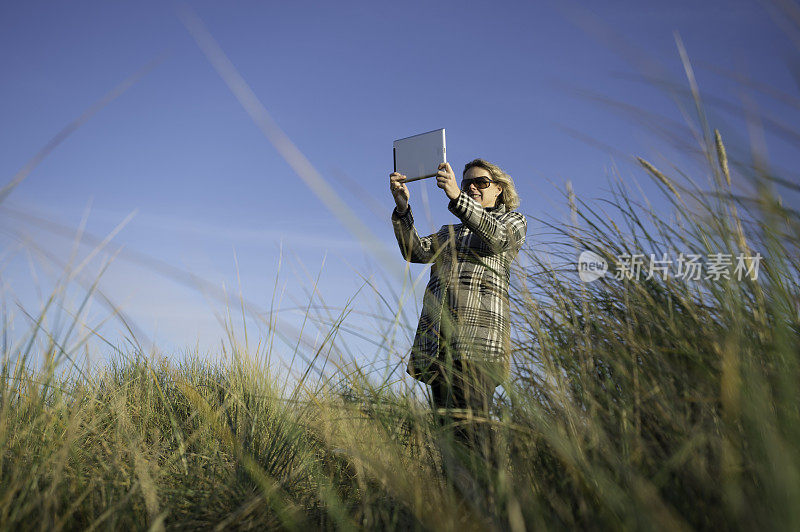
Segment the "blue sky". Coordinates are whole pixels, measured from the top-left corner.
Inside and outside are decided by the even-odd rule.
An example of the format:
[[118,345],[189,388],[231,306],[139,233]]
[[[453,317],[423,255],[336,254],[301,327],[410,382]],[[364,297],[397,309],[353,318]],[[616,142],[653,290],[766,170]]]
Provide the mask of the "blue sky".
[[[560,191],[568,179],[585,200],[606,196],[608,170],[616,165],[625,181],[637,179],[648,192],[646,178],[629,164],[634,154],[662,163],[665,157],[692,163],[675,139],[659,137],[649,126],[668,126],[679,140],[690,141],[688,133],[670,125],[684,120],[669,92],[641,77],[655,72],[686,89],[673,32],[680,33],[704,92],[740,108],[744,97],[752,99],[763,113],[790,124],[798,109],[787,108],[719,73],[721,69],[797,94],[789,68],[796,51],[761,3],[748,0],[659,2],[622,0],[601,2],[434,2],[191,2],[187,3],[279,126],[402,268],[388,219],[393,203],[387,188],[392,140],[441,127],[447,128],[448,156],[456,171],[477,155],[496,162],[515,178],[526,215],[567,220]],[[101,288],[166,355],[194,346],[215,354],[222,334],[214,316],[225,306],[212,294],[182,285],[129,258],[145,255],[198,276],[235,297],[239,283],[249,301],[268,310],[277,284],[282,309],[306,304],[318,273],[317,293],[332,307],[342,308],[366,278],[373,278],[383,294],[402,289],[402,279],[366,249],[306,186],[257,127],[206,58],[179,15],[179,5],[166,2],[4,2],[0,10],[0,177],[6,183],[57,133],[125,79],[156,58],[162,59],[128,90],[90,118],[44,159],[1,205],[0,217],[4,295],[18,338],[29,328],[20,307],[37,316],[41,299],[60,272],[36,251],[37,246],[66,261],[72,243],[19,218],[18,210],[45,218],[75,231],[87,213],[86,232],[104,237],[132,212],[137,213],[105,249],[122,251],[101,277]],[[411,201],[421,233],[454,221],[442,191],[427,181],[413,184]],[[745,148],[750,141],[740,114],[709,102],[712,120],[732,146]],[[396,334],[396,357],[408,350],[427,269],[414,265],[409,277],[422,280],[413,291],[405,328]],[[364,289],[353,302],[356,311],[389,315],[372,292]],[[794,147],[769,137],[769,156],[777,163],[795,160]],[[381,328],[373,319],[353,314],[347,320],[368,336]],[[342,338],[362,361],[374,356],[368,341]],[[94,301],[84,321],[97,327],[109,312]],[[114,344],[125,332],[113,319],[98,329]],[[529,245],[544,245],[541,225],[530,221]],[[604,99],[651,112],[654,120],[607,103]],[[66,306],[77,308],[82,289],[73,283]],[[107,255],[101,252],[86,268],[91,279]],[[302,316],[285,309],[281,318],[300,328]],[[78,247],[76,264],[92,251],[89,245]],[[586,142],[585,137],[613,147],[613,153]],[[257,343],[256,323],[250,324],[250,337]],[[311,343],[318,333],[305,329]]]

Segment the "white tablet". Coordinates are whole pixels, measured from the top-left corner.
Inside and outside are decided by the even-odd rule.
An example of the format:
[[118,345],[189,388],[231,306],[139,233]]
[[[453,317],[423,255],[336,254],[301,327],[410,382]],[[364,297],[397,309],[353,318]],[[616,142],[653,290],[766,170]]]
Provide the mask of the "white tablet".
[[441,163],[446,162],[445,129],[439,129],[432,131],[397,140],[393,142],[394,160],[394,171],[407,176],[406,182],[408,182],[435,176]]

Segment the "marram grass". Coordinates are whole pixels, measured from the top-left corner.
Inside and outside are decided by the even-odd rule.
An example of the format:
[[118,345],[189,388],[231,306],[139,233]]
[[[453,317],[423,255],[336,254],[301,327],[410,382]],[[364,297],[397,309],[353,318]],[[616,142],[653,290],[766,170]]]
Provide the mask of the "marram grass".
[[[303,384],[289,394],[265,365],[255,363],[241,350],[217,365],[191,358],[178,365],[134,354],[117,356],[108,366],[79,374],[55,371],[64,354],[57,339],[6,347],[0,384],[0,522],[4,528],[135,529],[159,528],[504,529],[568,528],[609,529],[797,529],[800,525],[800,364],[798,360],[798,219],[762,186],[761,195],[739,205],[748,217],[740,220],[726,179],[710,194],[693,189],[665,191],[677,219],[667,221],[659,211],[635,204],[625,186],[616,187],[612,217],[578,201],[575,226],[553,226],[562,236],[550,257],[527,250],[529,266],[515,274],[512,293],[515,327],[514,371],[488,420],[495,435],[492,460],[478,461],[450,442],[423,401],[364,379],[360,371],[340,375],[340,382],[312,390]],[[588,285],[553,264],[560,252],[571,270],[578,250],[590,249],[609,260],[622,253],[738,253],[744,247],[763,256],[758,280],[615,279],[611,275]],[[730,175],[719,134],[707,147],[718,155],[721,175]],[[45,345],[42,369],[30,370],[30,354],[39,345]],[[42,334],[42,319],[32,334]]]
[[[47,332],[45,318],[54,297],[20,343],[4,343],[0,392],[0,526],[4,529],[374,529],[467,530],[478,529],[717,529],[800,530],[800,287],[798,283],[800,220],[775,194],[772,176],[740,164],[733,173],[720,133],[704,138],[709,190],[666,174],[639,158],[664,193],[658,210],[638,202],[621,182],[603,207],[581,201],[570,190],[571,225],[541,221],[553,229],[549,253],[537,252],[536,235],[512,279],[513,361],[511,377],[497,396],[489,418],[473,420],[491,426],[493,447],[489,459],[474,457],[452,442],[424,401],[391,385],[364,378],[369,367],[339,371],[336,382],[301,380],[290,391],[264,360],[236,346],[225,360],[214,364],[190,357],[177,365],[133,350],[117,354],[107,366],[80,370],[67,362],[79,355],[64,348],[74,327],[61,334]],[[614,268],[602,280],[580,283],[574,263],[582,250],[591,250],[610,263],[623,254],[761,254],[758,279],[615,278]],[[757,191],[746,198],[732,192],[738,177]]]

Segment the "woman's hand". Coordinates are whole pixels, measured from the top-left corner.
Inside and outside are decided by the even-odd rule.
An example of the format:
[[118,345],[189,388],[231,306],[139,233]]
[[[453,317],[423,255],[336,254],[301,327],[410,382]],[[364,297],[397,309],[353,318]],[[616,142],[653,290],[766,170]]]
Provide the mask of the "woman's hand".
[[454,200],[460,195],[461,191],[457,183],[455,175],[449,163],[441,163],[439,166],[439,170],[436,176],[438,187],[444,190],[447,196],[450,200]]
[[396,203],[398,213],[403,214],[408,208],[410,193],[406,184],[402,182],[406,177],[406,176],[396,172],[390,173],[390,190]]

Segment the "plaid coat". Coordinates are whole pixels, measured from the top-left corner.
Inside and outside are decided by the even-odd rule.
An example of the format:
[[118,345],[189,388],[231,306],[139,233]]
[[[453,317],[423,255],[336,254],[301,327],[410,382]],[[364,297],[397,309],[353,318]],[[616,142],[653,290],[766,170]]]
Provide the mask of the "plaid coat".
[[401,217],[395,209],[392,215],[393,228],[401,251],[406,260],[416,263],[432,263],[431,275],[423,297],[423,307],[414,340],[407,372],[416,378],[428,382],[434,377],[438,365],[448,366],[452,360],[465,360],[479,364],[498,378],[507,373],[510,360],[509,285],[511,264],[525,240],[527,222],[524,216],[501,205],[493,209],[486,209],[463,192],[447,206],[463,223],[443,226],[437,233],[421,238],[416,232],[410,206]]

